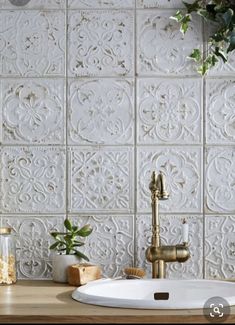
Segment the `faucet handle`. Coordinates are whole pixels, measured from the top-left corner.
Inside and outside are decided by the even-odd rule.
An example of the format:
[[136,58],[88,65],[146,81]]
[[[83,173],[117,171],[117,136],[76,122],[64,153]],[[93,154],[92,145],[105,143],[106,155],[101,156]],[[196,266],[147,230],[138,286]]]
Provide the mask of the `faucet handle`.
[[182,224],[182,231],[183,243],[186,244],[188,243],[189,233],[189,226],[185,218],[184,217]]

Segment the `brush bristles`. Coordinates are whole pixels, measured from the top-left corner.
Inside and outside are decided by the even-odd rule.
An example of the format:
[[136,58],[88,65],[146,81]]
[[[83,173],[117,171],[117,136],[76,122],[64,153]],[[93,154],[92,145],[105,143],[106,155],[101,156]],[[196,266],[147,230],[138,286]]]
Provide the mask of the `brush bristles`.
[[141,268],[129,267],[130,268],[126,268],[125,267],[124,272],[127,276],[133,276],[141,278],[143,278],[146,274],[145,270]]

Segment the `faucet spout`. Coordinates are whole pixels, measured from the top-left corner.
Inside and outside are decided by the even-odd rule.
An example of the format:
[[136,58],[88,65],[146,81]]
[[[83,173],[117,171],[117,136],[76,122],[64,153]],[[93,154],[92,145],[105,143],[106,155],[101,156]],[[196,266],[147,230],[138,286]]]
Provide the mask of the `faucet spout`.
[[187,261],[190,256],[190,254],[187,242],[173,246],[161,246],[160,229],[160,224],[158,207],[159,205],[159,200],[165,200],[169,198],[169,194],[166,190],[165,177],[161,171],[157,176],[155,170],[151,177],[151,181],[149,185],[149,188],[151,192],[152,220],[152,235],[151,246],[147,248],[146,253],[146,259],[152,263],[152,278],[165,278],[165,274],[166,262],[183,262]]
[[169,198],[169,194],[166,190],[165,177],[161,171],[157,177],[157,185],[159,189],[159,191],[158,196],[159,200],[167,200]]

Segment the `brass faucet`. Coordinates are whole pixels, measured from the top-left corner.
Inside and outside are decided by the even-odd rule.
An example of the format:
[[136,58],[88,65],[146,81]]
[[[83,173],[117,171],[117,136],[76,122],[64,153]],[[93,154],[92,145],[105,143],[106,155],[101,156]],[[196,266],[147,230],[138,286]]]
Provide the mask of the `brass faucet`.
[[166,262],[183,262],[187,261],[190,257],[190,253],[188,248],[188,244],[186,241],[180,244],[173,246],[162,246],[160,236],[160,228],[159,215],[158,210],[159,200],[166,200],[170,197],[165,187],[165,177],[161,172],[157,175],[153,171],[149,188],[151,192],[152,218],[152,237],[151,246],[147,248],[146,253],[146,259],[152,263],[152,278],[165,278],[165,274]]

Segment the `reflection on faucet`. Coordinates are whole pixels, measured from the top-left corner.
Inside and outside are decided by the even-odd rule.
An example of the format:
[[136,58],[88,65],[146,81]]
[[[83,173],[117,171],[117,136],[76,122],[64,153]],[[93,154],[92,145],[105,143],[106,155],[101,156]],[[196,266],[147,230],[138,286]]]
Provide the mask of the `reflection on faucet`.
[[[186,226],[184,226],[184,231],[185,231],[183,244],[172,246],[162,246],[160,238],[160,226],[158,208],[159,200],[166,200],[170,197],[165,187],[165,177],[161,172],[157,175],[153,171],[149,188],[151,192],[152,210],[152,237],[151,246],[147,248],[146,253],[146,257],[148,261],[152,263],[152,278],[165,278],[165,270],[166,262],[184,262],[188,260],[190,256],[190,253],[188,247],[188,243],[186,237],[187,229],[185,232]],[[184,219],[184,225],[187,225],[185,221]]]

